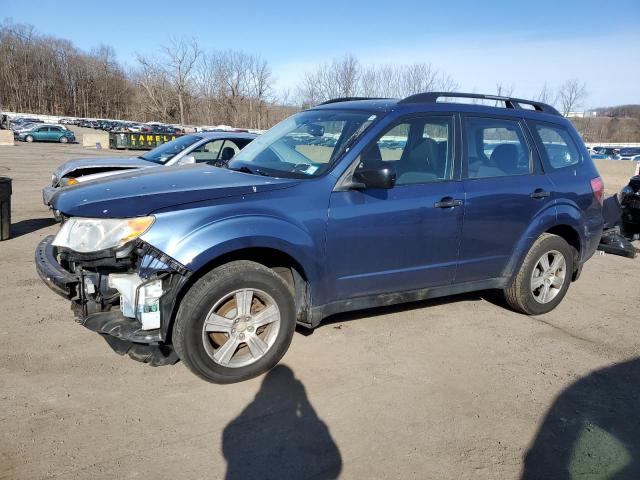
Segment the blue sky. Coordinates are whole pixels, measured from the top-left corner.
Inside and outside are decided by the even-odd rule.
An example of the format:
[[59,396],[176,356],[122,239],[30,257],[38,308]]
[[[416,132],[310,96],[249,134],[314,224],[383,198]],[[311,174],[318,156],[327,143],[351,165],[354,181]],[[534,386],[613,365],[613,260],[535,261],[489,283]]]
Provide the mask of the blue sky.
[[428,62],[449,74],[460,84],[461,90],[494,93],[496,82],[515,87],[514,96],[535,96],[545,82],[553,88],[570,78],[581,78],[587,83],[589,94],[585,107],[640,102],[640,0],[526,1],[513,0],[385,1],[296,1],[184,2],[156,0],[152,2],[48,1],[0,0],[0,17],[34,25],[41,32],[69,39],[85,51],[100,43],[114,46],[120,61],[135,64],[135,52],[152,53],[171,36],[196,37],[203,49],[236,49],[259,54],[270,62],[279,89],[294,87],[304,71],[346,53],[353,53],[365,64]]

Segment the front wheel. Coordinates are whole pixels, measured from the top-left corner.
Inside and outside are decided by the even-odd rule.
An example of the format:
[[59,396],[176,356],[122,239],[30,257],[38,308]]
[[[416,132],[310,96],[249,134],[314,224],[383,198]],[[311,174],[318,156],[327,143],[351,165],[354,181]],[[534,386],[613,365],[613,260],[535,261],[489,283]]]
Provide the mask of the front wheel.
[[544,314],[554,309],[563,299],[569,287],[574,270],[574,249],[562,238],[556,235],[548,234],[543,234],[534,244],[529,251],[520,269],[509,287],[504,290],[505,297],[510,306],[519,312],[531,315]]
[[180,358],[192,372],[204,379],[216,383],[234,383],[260,375],[276,365],[288,349],[295,329],[295,307],[291,289],[283,279],[272,270],[258,263],[247,261],[234,261],[214,269],[195,282],[181,301],[173,331],[173,345]]
[[68,138],[65,136],[61,136],[59,140],[60,143],[68,143]]
[[34,141],[34,137],[30,135],[29,135],[25,137],[25,141],[29,143],[32,143]]

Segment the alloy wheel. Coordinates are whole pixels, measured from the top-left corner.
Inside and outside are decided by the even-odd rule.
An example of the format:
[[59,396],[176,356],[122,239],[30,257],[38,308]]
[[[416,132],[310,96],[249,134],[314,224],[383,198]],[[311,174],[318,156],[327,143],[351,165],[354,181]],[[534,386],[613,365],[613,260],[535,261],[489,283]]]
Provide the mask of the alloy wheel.
[[281,315],[276,303],[270,295],[260,290],[247,288],[231,292],[218,301],[209,312],[203,324],[202,339],[205,350],[211,359],[220,366],[231,368],[237,368],[249,365],[264,357],[275,343],[280,327]]
[[542,255],[536,263],[531,276],[531,292],[534,298],[538,303],[545,304],[551,302],[560,292],[566,280],[566,261],[564,255],[555,249]]

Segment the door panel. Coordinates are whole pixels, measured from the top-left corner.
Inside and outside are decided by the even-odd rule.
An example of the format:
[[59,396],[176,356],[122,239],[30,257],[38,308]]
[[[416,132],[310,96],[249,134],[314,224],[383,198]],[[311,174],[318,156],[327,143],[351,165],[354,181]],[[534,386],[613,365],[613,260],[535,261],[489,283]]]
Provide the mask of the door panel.
[[516,245],[533,219],[552,202],[551,197],[535,199],[530,196],[537,189],[552,193],[553,188],[546,176],[539,174],[513,177],[501,177],[462,181],[465,192],[465,214],[460,262],[456,283],[500,277],[510,258]]
[[433,206],[445,197],[464,198],[460,182],[452,181],[431,184],[402,186],[387,190],[374,190],[334,192],[330,198],[327,253],[332,265],[336,299],[370,294],[409,290],[451,284],[455,275],[463,214],[463,207],[437,208]]
[[34,131],[32,135],[36,140],[43,141],[48,141],[49,133],[49,128],[47,127],[41,127]]
[[[360,155],[357,168],[392,168],[397,174],[396,187],[387,190],[367,188],[360,190],[333,191],[330,199],[327,238],[327,254],[330,260],[335,299],[340,299],[382,293],[405,291],[450,284],[455,276],[463,216],[463,190],[460,182],[452,179],[456,164],[453,145],[455,140],[453,116],[448,115],[435,115],[402,119],[393,125]],[[442,204],[443,200],[456,200],[451,204]]]
[[525,130],[519,121],[512,119],[468,116],[463,119],[463,132],[465,148],[465,178],[462,183],[465,193],[465,212],[459,268],[456,277],[456,283],[501,277],[512,255],[516,245],[535,217],[553,203],[553,187],[548,178],[541,171],[539,159]]

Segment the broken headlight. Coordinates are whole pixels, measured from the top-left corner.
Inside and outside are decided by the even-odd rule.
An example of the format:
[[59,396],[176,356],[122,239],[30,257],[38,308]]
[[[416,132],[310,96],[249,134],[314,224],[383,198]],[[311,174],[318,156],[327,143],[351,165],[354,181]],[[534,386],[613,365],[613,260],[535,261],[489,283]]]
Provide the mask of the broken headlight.
[[75,185],[79,183],[77,179],[73,177],[63,177],[59,182],[61,186],[68,186]]
[[64,223],[54,240],[53,245],[67,248],[80,253],[94,252],[119,247],[140,236],[150,228],[156,219],[152,216],[123,219],[97,219],[78,217],[71,217]]

